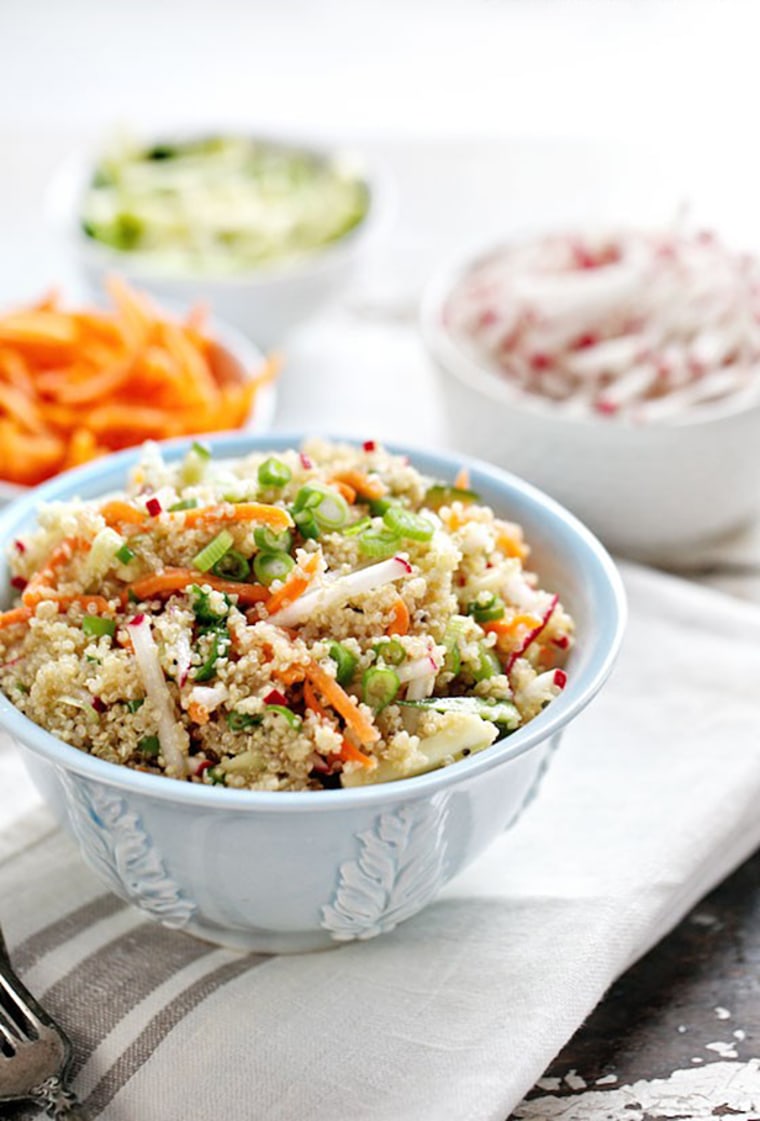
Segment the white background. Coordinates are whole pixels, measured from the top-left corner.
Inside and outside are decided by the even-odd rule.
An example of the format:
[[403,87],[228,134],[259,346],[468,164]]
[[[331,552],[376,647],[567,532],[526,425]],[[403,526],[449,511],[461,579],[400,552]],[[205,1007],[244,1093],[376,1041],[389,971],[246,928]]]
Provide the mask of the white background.
[[445,443],[434,380],[413,327],[418,292],[436,265],[466,243],[560,222],[612,218],[667,223],[683,203],[737,245],[760,249],[758,152],[760,4],[757,0],[313,0],[0,0],[0,305],[31,299],[55,282],[76,294],[75,275],[43,212],[50,174],[70,150],[103,137],[118,126],[155,130],[174,124],[238,126],[305,135],[320,133],[355,138],[386,160],[399,188],[397,225],[342,314],[328,318],[291,342],[280,390],[279,426],[359,431],[421,443]]

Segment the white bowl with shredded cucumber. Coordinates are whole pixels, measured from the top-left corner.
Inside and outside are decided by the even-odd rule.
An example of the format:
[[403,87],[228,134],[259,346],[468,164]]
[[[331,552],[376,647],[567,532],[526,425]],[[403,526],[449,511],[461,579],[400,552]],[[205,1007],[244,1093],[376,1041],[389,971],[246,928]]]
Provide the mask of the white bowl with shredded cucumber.
[[357,153],[319,144],[222,133],[195,135],[178,132],[160,138],[115,140],[90,154],[70,157],[54,178],[49,195],[49,215],[64,235],[88,284],[98,287],[105,272],[118,271],[161,298],[184,303],[200,297],[211,302],[215,310],[264,345],[275,345],[295,326],[304,321],[345,287],[388,213],[388,177]]
[[[0,619],[0,722],[23,747],[33,775],[57,809],[65,811],[86,855],[124,896],[157,918],[213,940],[263,950],[302,950],[381,933],[421,908],[446,881],[519,813],[561,730],[603,684],[619,645],[624,607],[618,576],[602,548],[574,519],[538,492],[493,469],[424,453],[391,453],[377,445],[237,437],[212,440],[210,449],[185,444],[117,456],[48,485],[0,516],[0,536],[10,552],[11,591]],[[125,868],[117,855],[124,846],[143,856]]]

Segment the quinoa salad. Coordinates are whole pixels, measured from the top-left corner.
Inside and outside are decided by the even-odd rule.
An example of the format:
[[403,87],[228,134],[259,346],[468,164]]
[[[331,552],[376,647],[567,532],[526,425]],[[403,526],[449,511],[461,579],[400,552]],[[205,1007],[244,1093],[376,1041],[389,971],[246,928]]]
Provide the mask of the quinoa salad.
[[55,502],[40,508],[35,531],[9,545],[15,604],[0,614],[0,688],[25,715],[60,739],[106,761],[188,782],[264,791],[316,791],[406,778],[449,764],[485,748],[533,719],[566,685],[563,663],[572,642],[573,620],[526,566],[530,552],[519,526],[496,516],[471,488],[466,470],[449,482],[424,476],[406,459],[369,440],[361,447],[314,439],[293,450],[216,461],[204,445],[194,444],[182,462],[166,465],[156,445],[146,445],[124,493],[92,501]]

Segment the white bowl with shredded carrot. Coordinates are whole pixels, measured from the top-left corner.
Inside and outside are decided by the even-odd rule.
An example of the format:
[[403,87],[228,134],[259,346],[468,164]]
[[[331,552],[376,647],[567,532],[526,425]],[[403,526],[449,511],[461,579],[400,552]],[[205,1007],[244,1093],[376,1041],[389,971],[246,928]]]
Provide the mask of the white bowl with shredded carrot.
[[113,276],[107,282],[108,307],[68,308],[55,292],[32,305],[10,309],[0,315],[0,503],[18,497],[26,488],[71,468],[142,441],[241,428],[264,432],[273,418],[276,363],[266,360],[256,346],[235,329],[210,320],[201,306],[181,317],[156,306],[148,297]]
[[[367,930],[340,887],[351,848],[387,848],[390,865],[417,851],[424,871],[407,913],[419,909],[449,875],[517,814],[546,757],[552,739],[599,688],[613,661],[622,629],[622,593],[609,557],[574,519],[525,484],[478,465],[455,468],[446,457],[390,452],[378,444],[238,438],[161,449],[154,445],[104,461],[105,476],[89,466],[41,490],[37,516],[15,507],[0,518],[0,533],[8,549],[11,593],[0,621],[0,722],[26,746],[33,774],[56,806],[64,802],[86,855],[93,856],[92,812],[117,848],[121,828],[138,833],[193,902],[182,926],[221,941],[260,948],[307,948],[390,929],[391,919],[377,914]],[[230,869],[236,849],[224,836],[238,832],[247,852],[267,852],[270,865]],[[202,870],[176,858],[181,820],[193,851],[203,838]],[[116,859],[108,865],[123,894],[152,911]],[[236,886],[234,901],[203,869],[209,864]],[[295,905],[287,876],[304,883],[305,902]],[[246,911],[242,927],[232,920],[230,908]]]

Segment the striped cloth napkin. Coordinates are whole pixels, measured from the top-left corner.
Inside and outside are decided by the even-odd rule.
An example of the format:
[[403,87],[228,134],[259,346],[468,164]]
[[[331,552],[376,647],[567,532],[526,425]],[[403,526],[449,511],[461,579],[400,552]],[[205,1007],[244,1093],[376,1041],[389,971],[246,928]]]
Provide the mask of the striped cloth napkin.
[[236,1117],[280,1121],[503,1121],[616,977],[679,920],[686,910],[760,843],[760,690],[760,609],[642,569],[624,570],[633,615],[623,654],[610,685],[567,734],[538,797],[520,822],[420,915],[385,937],[324,953],[287,957],[243,956],[159,927],[106,891],[39,806],[8,744],[0,752],[0,804],[6,824],[0,837],[0,912],[13,959],[28,984],[69,1030],[76,1047],[76,1088],[95,1116],[110,1121],[207,1121]]

